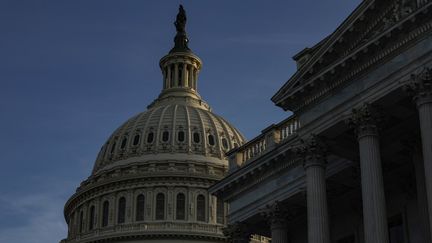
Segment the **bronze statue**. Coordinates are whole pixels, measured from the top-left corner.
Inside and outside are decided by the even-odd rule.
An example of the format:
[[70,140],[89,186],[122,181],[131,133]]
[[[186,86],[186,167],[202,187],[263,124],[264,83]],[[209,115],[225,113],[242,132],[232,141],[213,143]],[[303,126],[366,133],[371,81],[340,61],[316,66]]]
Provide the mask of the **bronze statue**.
[[179,11],[177,15],[175,23],[174,23],[176,27],[177,32],[185,32],[185,27],[187,19],[186,17],[186,13],[182,5],[179,6]]

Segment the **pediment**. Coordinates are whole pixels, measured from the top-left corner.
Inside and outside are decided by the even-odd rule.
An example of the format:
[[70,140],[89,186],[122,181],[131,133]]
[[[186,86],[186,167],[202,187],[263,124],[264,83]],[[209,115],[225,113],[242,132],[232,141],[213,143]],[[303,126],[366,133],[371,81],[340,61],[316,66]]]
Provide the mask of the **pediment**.
[[345,65],[344,59],[355,54],[353,58],[358,56],[356,53],[362,50],[366,52],[370,55],[373,50],[367,48],[372,41],[379,45],[381,44],[376,42],[379,36],[411,15],[417,10],[431,4],[430,1],[398,0],[364,0],[347,18],[335,31],[310,50],[312,50],[311,54],[307,60],[299,67],[297,71],[282,87],[272,98],[272,101],[286,110],[291,108],[283,103],[287,96],[294,96],[299,97],[299,92],[303,93],[313,89],[317,85],[309,82],[314,79],[324,82],[326,73],[331,74],[333,79],[339,75],[333,66],[338,65]]

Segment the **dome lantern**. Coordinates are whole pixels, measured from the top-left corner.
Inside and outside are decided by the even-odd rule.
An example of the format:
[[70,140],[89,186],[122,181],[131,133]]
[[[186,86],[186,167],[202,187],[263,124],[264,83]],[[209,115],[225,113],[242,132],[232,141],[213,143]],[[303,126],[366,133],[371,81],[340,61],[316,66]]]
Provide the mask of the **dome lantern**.
[[180,5],[178,14],[174,23],[177,32],[174,41],[174,47],[170,50],[169,54],[163,57],[160,61],[160,66],[163,76],[163,87],[159,99],[167,97],[191,97],[197,99],[201,99],[197,91],[197,84],[198,74],[201,68],[202,63],[199,57],[197,56],[189,49],[188,44],[189,40],[185,29],[186,25],[186,13],[182,5]]

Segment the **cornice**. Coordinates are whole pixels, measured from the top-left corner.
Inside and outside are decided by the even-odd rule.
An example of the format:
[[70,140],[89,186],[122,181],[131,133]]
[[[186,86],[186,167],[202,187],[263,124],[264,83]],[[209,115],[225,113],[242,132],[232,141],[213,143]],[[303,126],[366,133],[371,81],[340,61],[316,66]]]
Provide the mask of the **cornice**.
[[[91,232],[79,235],[77,237],[63,240],[61,243],[93,243],[112,242],[116,242],[119,240],[130,240],[153,239],[176,239],[191,240],[196,239],[225,242],[226,240],[222,233],[223,225],[214,225],[195,223],[186,223],[164,222],[162,223],[148,223],[132,224],[106,227],[102,229],[98,229]],[[191,230],[197,230],[197,233],[192,233]]]
[[[300,86],[284,95],[284,103],[280,99],[276,105],[280,105],[285,109],[289,109],[295,112],[299,112],[306,107],[329,95],[336,89],[373,68],[378,64],[383,62],[395,56],[411,46],[416,42],[427,36],[426,33],[430,33],[432,29],[432,21],[429,13],[432,4],[427,4],[402,20],[375,35],[362,45],[342,58],[336,61],[331,65],[305,80]],[[294,76],[288,83],[298,82],[293,80],[300,77]]]

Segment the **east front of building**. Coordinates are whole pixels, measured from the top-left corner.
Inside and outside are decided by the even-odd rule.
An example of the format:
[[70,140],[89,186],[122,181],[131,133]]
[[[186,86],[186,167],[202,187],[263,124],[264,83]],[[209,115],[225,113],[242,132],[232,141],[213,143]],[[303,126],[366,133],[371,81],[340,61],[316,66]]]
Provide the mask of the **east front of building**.
[[294,112],[292,116],[263,130],[261,134],[245,144],[228,152],[229,160],[229,173],[225,178],[210,188],[211,193],[229,203],[228,228],[224,231],[232,243],[249,242],[252,234],[267,236],[275,243],[431,243],[432,197],[432,2],[424,0],[364,0],[336,30],[313,47],[305,49],[293,57],[299,68],[271,99],[275,104],[285,110]]

